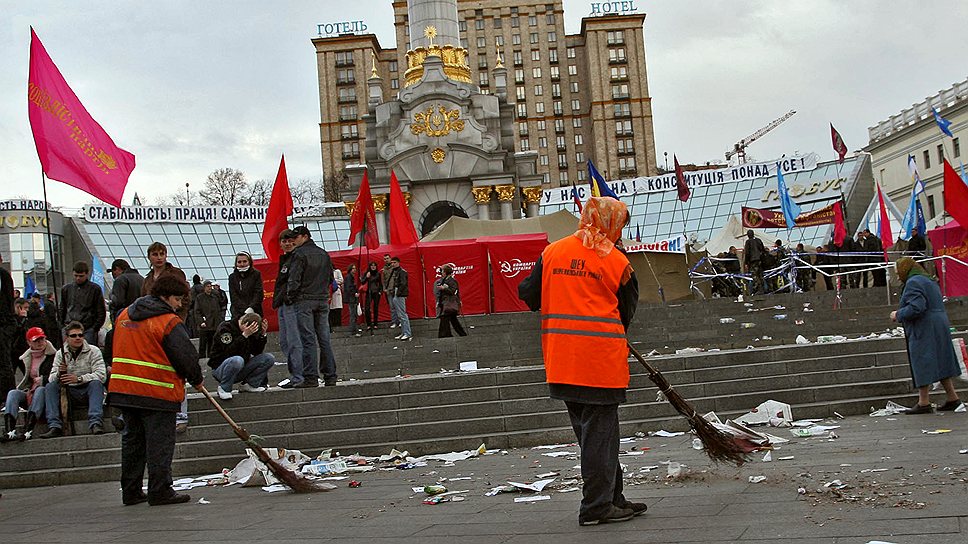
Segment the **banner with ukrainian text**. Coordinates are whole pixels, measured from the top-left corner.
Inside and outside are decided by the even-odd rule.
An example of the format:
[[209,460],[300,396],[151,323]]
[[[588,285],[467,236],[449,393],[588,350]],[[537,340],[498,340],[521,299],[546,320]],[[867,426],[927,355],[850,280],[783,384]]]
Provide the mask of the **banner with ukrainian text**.
[[87,111],[54,64],[35,32],[31,29],[30,57],[28,83],[28,115],[38,154],[44,173],[50,178],[75,187],[111,205],[119,206],[129,177],[135,166],[135,156],[116,146],[112,139]]
[[686,239],[684,235],[680,235],[673,238],[654,242],[625,244],[626,253],[648,252],[659,253],[670,253],[685,254]]
[[[742,223],[744,228],[788,228],[782,210],[752,208],[743,206],[742,211]],[[795,221],[797,227],[815,226],[835,223],[836,214],[834,208],[837,202],[828,206],[809,212],[800,214]]]

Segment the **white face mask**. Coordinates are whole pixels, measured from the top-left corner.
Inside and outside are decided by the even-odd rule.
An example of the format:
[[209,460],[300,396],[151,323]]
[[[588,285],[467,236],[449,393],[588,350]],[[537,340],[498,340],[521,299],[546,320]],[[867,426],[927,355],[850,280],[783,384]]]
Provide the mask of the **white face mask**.
[[236,269],[240,272],[246,272],[252,267],[248,266],[245,266],[247,267],[236,267]]

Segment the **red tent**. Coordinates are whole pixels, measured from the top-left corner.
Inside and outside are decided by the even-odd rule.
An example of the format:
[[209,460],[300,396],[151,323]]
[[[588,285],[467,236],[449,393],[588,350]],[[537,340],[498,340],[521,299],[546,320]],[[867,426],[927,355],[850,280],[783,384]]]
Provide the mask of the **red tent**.
[[518,297],[517,289],[520,282],[530,274],[537,260],[548,243],[548,237],[545,233],[493,236],[477,238],[477,242],[483,244],[489,258],[493,291],[493,312],[529,311],[527,307]]
[[[935,256],[940,256],[944,255],[968,263],[968,229],[960,225],[956,220],[952,219],[946,224],[928,232]],[[946,296],[968,296],[968,266],[951,259],[945,259],[946,263],[942,266],[942,261],[936,261],[936,268],[943,291]]]

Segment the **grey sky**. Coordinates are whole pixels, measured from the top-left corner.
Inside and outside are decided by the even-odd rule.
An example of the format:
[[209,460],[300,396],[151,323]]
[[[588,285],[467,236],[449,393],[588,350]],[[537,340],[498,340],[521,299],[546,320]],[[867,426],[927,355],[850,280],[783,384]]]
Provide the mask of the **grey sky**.
[[[391,0],[260,2],[256,1],[62,2],[0,0],[0,183],[0,198],[41,197],[40,169],[25,112],[30,24],[34,27],[51,56],[84,104],[120,146],[137,155],[137,165],[124,196],[127,204],[135,192],[150,199],[182,189],[187,181],[197,190],[209,172],[222,166],[242,169],[250,179],[274,178],[280,154],[285,152],[290,180],[321,177],[317,72],[311,39],[318,23],[364,19],[384,47],[394,47]],[[817,151],[826,159],[832,156],[827,122],[834,122],[852,151],[867,144],[867,127],[967,77],[964,30],[968,17],[968,1],[945,0],[917,3],[901,0],[718,1],[666,0],[647,3],[636,0],[637,7],[646,13],[645,35],[658,160],[666,150],[684,162],[720,161],[732,144],[792,108],[798,114],[748,149],[751,156],[764,161],[785,153]],[[49,198],[55,205],[78,207],[92,198],[58,182],[50,182]],[[564,0],[566,32],[576,33],[591,4],[586,1]]]

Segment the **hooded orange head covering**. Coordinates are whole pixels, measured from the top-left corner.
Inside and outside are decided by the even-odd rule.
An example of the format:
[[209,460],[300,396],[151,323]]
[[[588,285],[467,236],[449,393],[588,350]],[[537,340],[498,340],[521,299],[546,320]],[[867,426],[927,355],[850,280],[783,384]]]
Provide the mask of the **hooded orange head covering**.
[[622,202],[610,197],[591,197],[585,205],[579,223],[579,229],[573,234],[582,241],[584,247],[594,250],[598,256],[603,258],[609,254],[614,247],[614,242],[619,238],[628,218],[627,206]]

